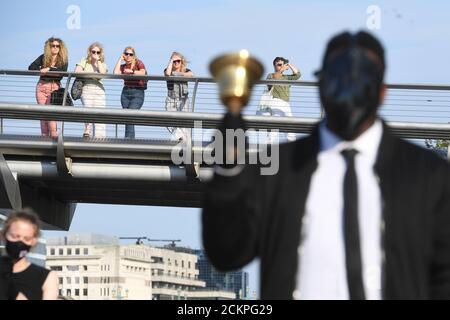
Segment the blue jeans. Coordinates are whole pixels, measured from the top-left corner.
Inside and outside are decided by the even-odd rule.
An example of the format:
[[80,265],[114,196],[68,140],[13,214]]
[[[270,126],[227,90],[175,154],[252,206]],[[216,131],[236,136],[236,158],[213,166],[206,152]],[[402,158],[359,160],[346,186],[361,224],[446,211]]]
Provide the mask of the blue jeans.
[[[122,108],[127,109],[133,109],[137,110],[141,108],[144,102],[145,92],[143,88],[124,87],[121,96],[121,100]],[[127,124],[125,127],[125,138],[134,139],[135,137],[135,130],[134,125]]]

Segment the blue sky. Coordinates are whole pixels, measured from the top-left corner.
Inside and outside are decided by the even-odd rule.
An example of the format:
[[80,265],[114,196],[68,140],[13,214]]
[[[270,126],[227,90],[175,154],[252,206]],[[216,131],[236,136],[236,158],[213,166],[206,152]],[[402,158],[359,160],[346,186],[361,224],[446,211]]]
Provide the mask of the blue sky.
[[[42,51],[43,41],[51,35],[62,37],[67,43],[70,51],[71,70],[84,55],[87,47],[91,42],[98,40],[105,44],[108,65],[112,68],[123,48],[129,44],[135,46],[139,55],[146,64],[151,74],[161,74],[172,51],[178,50],[184,53],[191,62],[191,68],[198,75],[208,76],[208,63],[214,55],[226,51],[247,48],[256,55],[269,67],[274,56],[281,55],[288,57],[303,71],[303,80],[313,80],[312,72],[318,67],[326,41],[332,34],[345,29],[355,30],[366,27],[367,16],[366,8],[373,3],[381,8],[381,29],[375,32],[382,40],[388,51],[387,82],[441,83],[450,81],[450,74],[439,71],[447,61],[446,56],[450,48],[450,42],[441,36],[450,34],[450,25],[447,21],[450,3],[442,0],[422,1],[310,1],[292,0],[270,1],[233,1],[229,0],[209,1],[202,0],[180,1],[145,1],[137,0],[125,5],[109,1],[56,1],[44,0],[37,2],[23,1],[1,2],[0,41],[4,50],[0,58],[0,68],[24,68]],[[66,21],[69,17],[65,10],[72,4],[81,7],[81,30],[70,30],[66,29]]]
[[[53,0],[29,1],[0,1],[0,42],[3,50],[0,56],[0,69],[25,69],[42,51],[44,40],[53,35],[60,37],[67,43],[70,55],[70,70],[74,70],[75,65],[85,54],[86,49],[93,41],[101,41],[105,46],[107,62],[111,70],[124,47],[132,44],[152,75],[161,75],[172,51],[180,51],[186,55],[195,74],[201,76],[209,76],[208,63],[215,56],[223,52],[246,48],[262,60],[268,72],[274,56],[285,56],[302,70],[303,80],[314,80],[313,73],[319,66],[326,41],[335,33],[346,29],[355,30],[366,27],[368,16],[366,10],[369,5],[378,5],[381,10],[381,29],[373,31],[386,46],[388,64],[387,83],[410,83],[449,84],[450,72],[443,72],[448,62],[450,25],[448,21],[450,2],[433,0],[427,1],[320,1],[283,0],[233,1],[229,0],[209,1],[204,0],[176,1],[145,1],[137,0],[129,2],[74,0],[68,1]],[[153,238],[179,238],[183,240],[183,244],[195,248],[201,246],[199,217],[200,209],[190,209],[89,205],[79,205],[70,231],[80,233],[91,232],[121,236],[147,235]],[[69,15],[66,11],[69,5],[78,5],[81,11],[81,30],[68,30],[66,24]],[[256,264],[249,268],[252,275],[252,289],[257,289]]]

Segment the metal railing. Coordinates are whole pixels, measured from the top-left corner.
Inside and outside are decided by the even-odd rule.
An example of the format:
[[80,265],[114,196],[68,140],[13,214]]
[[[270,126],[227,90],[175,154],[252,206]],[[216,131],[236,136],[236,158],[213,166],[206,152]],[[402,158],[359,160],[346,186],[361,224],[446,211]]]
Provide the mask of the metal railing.
[[[194,138],[208,138],[208,132],[218,124],[225,109],[219,99],[218,88],[213,79],[198,77],[133,76],[106,74],[96,74],[65,72],[50,72],[46,75],[63,76],[66,80],[62,82],[65,92],[63,104],[75,78],[87,79],[98,78],[102,79],[106,94],[106,108],[79,108],[81,101],[75,101],[75,108],[36,106],[35,92],[37,77],[41,75],[38,71],[0,70],[0,111],[1,117],[0,134],[40,135],[39,120],[55,120],[64,122],[64,136],[81,137],[83,130],[83,123],[88,121],[112,124],[107,127],[107,138],[119,138],[123,136],[123,124],[137,124],[137,139],[167,139],[171,136],[165,127],[170,126],[192,128],[195,121],[202,121],[203,130],[193,131]],[[309,132],[314,124],[321,118],[322,112],[316,82],[263,80],[256,83],[249,103],[244,112],[251,128],[259,129],[263,128],[302,133]],[[381,110],[381,115],[385,118],[398,134],[408,138],[431,138],[450,139],[450,86],[409,84],[392,84],[387,86],[388,90],[385,102]],[[268,84],[291,85],[290,103],[293,117],[267,117],[255,116],[261,94]],[[165,111],[165,99],[167,95],[166,81],[188,81],[191,107],[189,113],[179,112],[172,113]],[[142,110],[122,110],[120,99],[123,80],[148,80],[148,89],[145,93],[145,101]]]
[[[50,108],[46,106],[9,104],[0,103],[0,114],[6,118],[29,120],[36,119],[45,120],[68,121],[81,123],[88,121],[115,124],[134,124],[143,126],[158,127],[174,126],[188,128],[195,128],[203,130],[217,128],[222,119],[222,114],[202,113],[193,113],[150,111],[119,110],[111,109],[87,108],[79,109],[56,106]],[[245,118],[250,129],[278,129],[282,132],[310,133],[317,122],[318,118],[278,117],[267,117],[246,115]],[[420,123],[398,122],[388,122],[391,129],[398,135],[405,138],[428,139],[435,138],[450,139],[450,123]],[[201,123],[201,128],[195,125]]]

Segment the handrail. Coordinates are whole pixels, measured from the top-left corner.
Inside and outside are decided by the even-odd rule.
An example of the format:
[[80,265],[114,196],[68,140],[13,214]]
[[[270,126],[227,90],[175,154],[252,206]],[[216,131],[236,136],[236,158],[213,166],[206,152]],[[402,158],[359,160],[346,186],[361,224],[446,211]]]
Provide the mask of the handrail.
[[[69,76],[84,79],[98,78],[99,79],[112,79],[135,80],[162,81],[181,81],[186,82],[215,83],[214,78],[204,77],[180,77],[170,76],[148,75],[125,75],[113,74],[85,73],[49,71],[43,75],[53,75],[59,77],[67,77]],[[387,89],[402,89],[425,90],[429,90],[450,91],[450,85],[424,84],[386,84]],[[315,81],[281,80],[272,80],[259,80],[254,83],[257,84],[275,84],[282,85],[305,86],[309,86],[316,87],[318,83]],[[17,70],[13,69],[0,69],[0,75],[32,76],[43,76],[39,71]]]
[[[0,71],[0,75],[29,76],[44,76],[67,77],[69,76],[84,79],[112,79],[135,80],[158,81],[178,81],[189,82],[212,83],[216,82],[213,78],[203,77],[184,77],[170,76],[148,75],[134,75],[112,74],[87,73],[83,72],[82,73],[70,72],[50,71],[42,75],[39,71],[11,70],[5,69]],[[315,82],[284,80],[261,80],[256,82],[258,84],[274,84],[272,83],[291,85],[306,85],[315,86]]]
[[[116,124],[131,124],[149,126],[172,126],[188,128],[194,128],[196,121],[201,121],[203,129],[213,129],[219,126],[223,118],[222,114],[157,111],[137,110],[127,110],[104,108],[73,108],[58,106],[53,106],[10,104],[0,103],[0,114],[5,118],[36,120],[47,120],[81,122],[94,122]],[[247,122],[248,128],[259,129],[278,129],[282,132],[288,132],[309,133],[320,118],[276,117],[252,116],[247,115],[243,117]],[[450,124],[440,123],[387,122],[396,135],[408,138],[423,138],[450,139]]]
[[[67,77],[64,100],[67,100],[70,82],[75,78],[122,79],[126,79],[154,81],[180,81],[193,83],[192,112],[159,112],[140,110],[115,110],[111,108],[104,109],[88,108],[76,108],[39,106],[32,104],[12,104],[0,101],[0,110],[1,118],[36,120],[54,120],[58,121],[108,123],[116,124],[116,138],[117,134],[117,124],[129,124],[159,127],[169,126],[173,127],[194,128],[194,121],[201,121],[204,129],[214,128],[220,123],[221,115],[209,113],[192,113],[196,109],[196,103],[200,83],[215,83],[215,79],[203,77],[181,77],[145,75],[123,75],[88,73],[62,72],[49,72],[44,75],[52,75],[60,77]],[[316,118],[308,117],[273,117],[247,116],[251,128],[258,129],[278,129],[282,132],[308,133],[316,122],[323,116],[323,111]],[[443,139],[450,139],[450,132],[449,125],[444,123],[432,123],[397,121],[388,123],[393,126],[395,132],[400,136],[408,138]],[[423,90],[450,91],[450,86],[444,85],[418,84],[388,84],[387,87],[391,89],[412,90]],[[259,80],[256,84],[269,85],[287,85],[317,88],[317,82],[307,81],[277,80]],[[31,71],[0,69],[0,75],[33,76],[43,76],[39,71]],[[438,107],[446,107],[446,104]],[[434,112],[444,112],[438,110]]]

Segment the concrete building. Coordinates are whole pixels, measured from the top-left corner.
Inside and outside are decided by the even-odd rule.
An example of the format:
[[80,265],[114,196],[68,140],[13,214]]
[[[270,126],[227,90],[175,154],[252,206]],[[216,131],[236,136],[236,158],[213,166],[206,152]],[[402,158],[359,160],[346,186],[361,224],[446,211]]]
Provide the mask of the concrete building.
[[219,272],[211,264],[203,250],[195,250],[198,257],[199,280],[205,281],[207,289],[216,290],[233,291],[236,295],[237,299],[244,300],[250,298],[248,273],[242,270],[238,270],[230,272]]
[[197,267],[197,256],[192,250],[168,246],[160,248],[143,245],[120,245],[118,238],[95,235],[73,235],[68,237],[47,239],[47,267],[57,272],[59,280],[59,294],[63,297],[82,300],[113,300],[118,299],[141,300],[160,299],[164,300],[187,299],[235,299],[234,292],[206,289],[206,282],[199,280],[199,271]]

